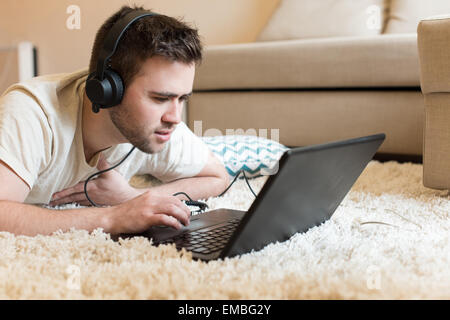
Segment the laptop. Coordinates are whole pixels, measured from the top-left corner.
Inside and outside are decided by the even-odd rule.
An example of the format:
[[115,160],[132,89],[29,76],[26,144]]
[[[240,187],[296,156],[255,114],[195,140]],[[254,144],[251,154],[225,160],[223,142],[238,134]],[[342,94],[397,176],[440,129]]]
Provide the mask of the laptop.
[[385,139],[385,133],[369,136],[317,145],[291,149],[285,152],[279,161],[277,173],[269,177],[248,211],[235,210],[222,208],[191,216],[190,225],[179,230],[168,227],[154,226],[142,234],[121,235],[121,237],[143,236],[152,239],[155,245],[174,243],[178,249],[184,248],[192,253],[193,258],[206,261],[231,257],[262,249],[270,243],[286,241],[295,234],[304,232],[327,221],[338,207]]

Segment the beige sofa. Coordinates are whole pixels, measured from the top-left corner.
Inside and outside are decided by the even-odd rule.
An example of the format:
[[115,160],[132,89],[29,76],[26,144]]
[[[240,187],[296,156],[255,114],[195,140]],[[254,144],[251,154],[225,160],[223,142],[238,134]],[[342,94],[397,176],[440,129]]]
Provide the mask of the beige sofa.
[[[279,142],[289,146],[302,146],[383,132],[388,136],[379,153],[422,156],[423,152],[424,102],[420,87],[420,72],[417,45],[417,24],[422,17],[450,11],[450,1],[444,0],[337,0],[281,0],[279,6],[256,42],[251,43],[210,46],[206,48],[204,61],[197,71],[193,94],[187,109],[187,123],[198,134],[209,134],[208,129],[215,129],[214,134],[225,133],[227,129],[279,129]],[[378,8],[381,15],[381,24],[379,28],[365,28],[361,23],[370,21],[370,8]],[[328,5],[323,11],[317,10],[319,5]]]
[[437,17],[428,19],[421,22],[418,29],[418,38],[421,72],[421,76],[422,90],[425,97],[425,118],[424,141],[424,185],[431,188],[440,189],[450,189],[450,15],[445,17]]

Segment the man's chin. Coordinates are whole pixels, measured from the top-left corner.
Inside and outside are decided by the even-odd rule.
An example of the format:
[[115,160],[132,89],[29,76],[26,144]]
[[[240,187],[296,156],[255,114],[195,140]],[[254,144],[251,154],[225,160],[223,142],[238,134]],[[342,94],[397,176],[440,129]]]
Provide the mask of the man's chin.
[[161,143],[153,141],[149,143],[138,144],[140,145],[133,144],[136,148],[145,153],[149,154],[153,154],[161,152],[164,148],[166,144],[166,142]]

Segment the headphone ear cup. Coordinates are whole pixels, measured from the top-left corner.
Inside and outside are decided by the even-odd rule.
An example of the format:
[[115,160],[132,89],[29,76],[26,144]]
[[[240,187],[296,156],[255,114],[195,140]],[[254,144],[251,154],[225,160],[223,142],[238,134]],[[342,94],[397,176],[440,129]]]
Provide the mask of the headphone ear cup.
[[104,90],[102,81],[98,80],[96,77],[96,72],[90,73],[87,79],[86,82],[85,90],[88,97],[92,103],[97,105],[105,103],[104,102],[104,98],[105,90]]
[[124,92],[124,87],[122,79],[120,75],[116,72],[110,69],[106,69],[108,70],[105,70],[105,80],[107,80],[110,84],[111,89],[110,96],[105,100],[109,102],[103,107],[107,108],[112,107],[118,105],[122,100]]
[[123,97],[124,92],[124,88],[122,79],[119,74],[114,71],[110,69],[104,70],[104,79],[102,80],[97,79],[97,76],[95,72],[89,75],[86,84],[86,93],[88,97],[96,108],[107,108],[119,105]]

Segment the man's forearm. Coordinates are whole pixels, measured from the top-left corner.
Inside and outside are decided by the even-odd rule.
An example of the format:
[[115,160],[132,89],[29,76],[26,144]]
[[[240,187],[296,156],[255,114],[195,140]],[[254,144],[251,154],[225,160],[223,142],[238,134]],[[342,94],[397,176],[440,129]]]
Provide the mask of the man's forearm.
[[[194,200],[202,199],[206,199],[210,197],[216,196],[223,192],[228,185],[228,181],[220,178],[214,177],[194,177],[188,178],[181,179],[157,186],[151,188],[139,189],[135,189],[141,194],[145,192],[151,190],[152,193],[160,195],[172,195],[178,192],[184,192],[190,196]],[[186,200],[185,197],[180,195],[180,199]]]
[[39,234],[48,235],[58,230],[67,231],[73,228],[87,230],[90,232],[98,228],[102,228],[108,233],[108,224],[107,215],[109,208],[85,208],[79,209],[57,210],[48,209],[22,203],[9,201],[0,201],[0,231],[5,231],[19,235],[23,235],[34,236]]

